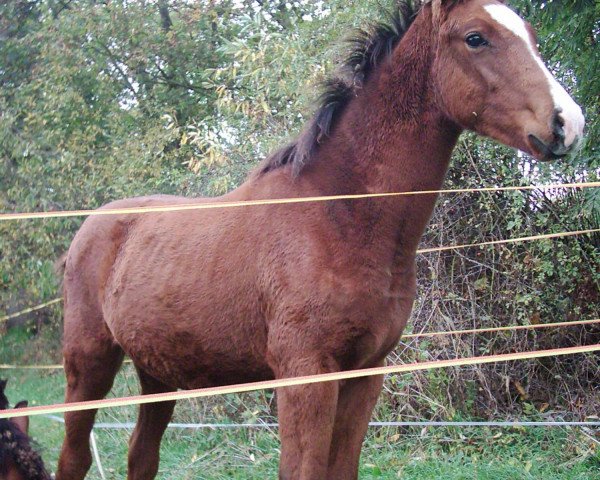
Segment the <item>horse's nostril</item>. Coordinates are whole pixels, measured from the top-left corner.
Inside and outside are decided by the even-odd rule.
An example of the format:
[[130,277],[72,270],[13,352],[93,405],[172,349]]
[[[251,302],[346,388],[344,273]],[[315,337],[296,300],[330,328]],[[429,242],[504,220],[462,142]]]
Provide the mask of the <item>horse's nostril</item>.
[[553,132],[557,140],[564,142],[565,138],[565,132],[563,127],[561,126],[555,126],[554,130]]
[[552,130],[556,140],[564,142],[566,136],[564,128],[565,121],[561,115],[562,109],[557,107],[554,112],[552,123]]
[[564,126],[564,120],[561,115],[563,111],[562,107],[558,107],[554,109],[553,116],[553,120],[554,124],[559,124],[560,126]]

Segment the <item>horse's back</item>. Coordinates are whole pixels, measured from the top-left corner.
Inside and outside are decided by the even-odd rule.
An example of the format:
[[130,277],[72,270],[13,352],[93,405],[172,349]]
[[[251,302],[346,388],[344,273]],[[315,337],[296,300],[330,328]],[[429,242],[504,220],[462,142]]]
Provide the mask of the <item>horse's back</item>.
[[[65,317],[65,335],[64,342],[66,347],[79,342],[83,331],[97,338],[99,332],[109,335],[105,327],[102,309],[102,301],[108,279],[115,265],[116,260],[128,237],[136,229],[136,225],[142,216],[152,214],[123,214],[92,215],[86,219],[76,234],[64,259],[64,278],[63,285]],[[185,203],[189,204],[191,200],[181,197],[162,195],[123,199],[111,202],[102,206],[97,210],[136,208]]]
[[[142,214],[124,214],[93,215],[87,218],[78,231],[71,244],[65,260],[65,288],[69,289],[74,280],[86,283],[91,281],[95,283],[105,280],[108,273],[120,248],[128,233],[132,231]],[[162,195],[151,196],[123,199],[111,202],[99,208],[98,211],[116,209],[159,206],[183,203],[190,203],[190,200],[181,197]]]

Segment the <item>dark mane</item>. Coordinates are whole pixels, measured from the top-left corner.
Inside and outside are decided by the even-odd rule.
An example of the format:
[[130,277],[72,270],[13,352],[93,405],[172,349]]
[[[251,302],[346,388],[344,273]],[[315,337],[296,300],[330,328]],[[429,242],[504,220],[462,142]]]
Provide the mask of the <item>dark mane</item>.
[[346,41],[351,47],[350,51],[336,75],[324,82],[322,93],[319,98],[314,116],[307,124],[304,130],[295,140],[266,158],[257,171],[261,174],[291,163],[293,175],[297,175],[311,159],[314,153],[329,133],[350,101],[357,95],[363,84],[381,61],[389,55],[402,38],[412,23],[423,2],[407,0],[397,0],[397,8],[385,14],[385,20],[355,31]]

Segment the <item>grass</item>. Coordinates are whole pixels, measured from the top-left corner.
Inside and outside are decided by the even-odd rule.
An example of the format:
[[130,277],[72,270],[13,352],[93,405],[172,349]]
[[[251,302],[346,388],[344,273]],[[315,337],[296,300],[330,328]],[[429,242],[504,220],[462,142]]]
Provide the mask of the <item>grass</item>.
[[[364,447],[360,470],[360,479],[461,480],[471,479],[488,480],[542,479],[547,480],[587,480],[600,479],[600,452],[596,443],[577,429],[549,428],[511,428],[507,429],[439,427],[423,428],[370,428]],[[276,478],[279,452],[279,443],[276,430],[263,429],[213,430],[168,429],[162,444],[159,479],[253,479]],[[179,401],[173,421],[182,422],[232,422],[273,421],[273,397],[270,391],[215,399]],[[57,403],[63,400],[64,380],[62,371],[10,370],[2,373],[10,379],[6,394],[13,404],[19,399],[28,399],[31,405]],[[56,332],[46,331],[34,336],[24,329],[12,329],[0,339],[0,363],[54,363],[59,361]],[[129,430],[97,430],[95,434],[104,470],[109,480],[126,477],[126,459]],[[54,469],[64,433],[62,424],[44,417],[32,417],[30,431],[50,469]],[[129,395],[139,393],[133,367],[126,365],[118,375],[111,396]],[[97,420],[105,422],[135,421],[135,407],[100,410]],[[93,465],[87,478],[100,479],[97,466]],[[384,406],[379,412],[390,411]]]

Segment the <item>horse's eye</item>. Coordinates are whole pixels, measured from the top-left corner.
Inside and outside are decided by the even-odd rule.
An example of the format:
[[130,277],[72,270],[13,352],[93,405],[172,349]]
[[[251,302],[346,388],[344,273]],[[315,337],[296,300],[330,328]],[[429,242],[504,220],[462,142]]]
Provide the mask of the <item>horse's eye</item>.
[[483,46],[488,45],[488,42],[480,33],[476,32],[475,33],[471,33],[467,35],[465,40],[468,46],[472,48],[478,48]]

